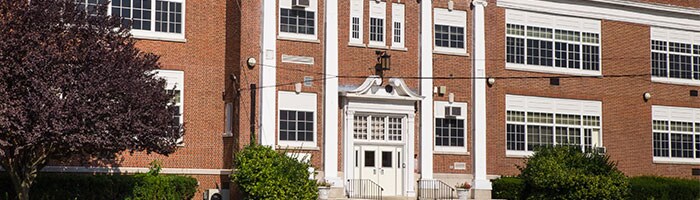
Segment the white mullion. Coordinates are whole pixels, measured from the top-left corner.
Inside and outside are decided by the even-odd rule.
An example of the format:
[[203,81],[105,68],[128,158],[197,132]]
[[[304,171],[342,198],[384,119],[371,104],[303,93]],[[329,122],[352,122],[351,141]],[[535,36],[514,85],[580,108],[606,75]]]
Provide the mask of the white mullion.
[[151,0],[151,21],[150,19],[151,26],[151,30],[148,31],[158,32],[156,30],[156,15],[157,11],[156,4],[157,0]]

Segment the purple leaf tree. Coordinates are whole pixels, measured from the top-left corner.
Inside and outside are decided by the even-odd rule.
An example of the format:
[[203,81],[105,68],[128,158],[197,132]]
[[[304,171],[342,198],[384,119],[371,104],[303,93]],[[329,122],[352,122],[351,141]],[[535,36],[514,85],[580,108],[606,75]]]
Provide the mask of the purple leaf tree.
[[159,69],[158,56],[140,51],[134,45],[128,26],[123,25],[126,21],[106,15],[106,4],[95,6],[76,4],[74,0],[0,0],[0,164],[9,174],[19,199],[25,200],[29,198],[29,190],[38,173],[51,160],[110,160],[125,152],[133,153],[142,151],[166,155],[175,152],[178,140],[183,134],[183,126],[173,122],[173,113],[177,108],[168,104],[174,96],[166,92],[164,80],[154,77],[154,70]]

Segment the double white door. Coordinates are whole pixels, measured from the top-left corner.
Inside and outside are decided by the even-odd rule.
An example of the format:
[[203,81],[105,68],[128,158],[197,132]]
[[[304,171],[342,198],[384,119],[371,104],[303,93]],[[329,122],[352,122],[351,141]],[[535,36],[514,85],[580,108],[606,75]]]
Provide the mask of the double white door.
[[403,175],[405,170],[405,165],[403,150],[402,146],[388,146],[366,145],[355,145],[355,179],[366,179],[371,180],[380,185],[384,189],[383,196],[403,196],[402,191],[404,179]]

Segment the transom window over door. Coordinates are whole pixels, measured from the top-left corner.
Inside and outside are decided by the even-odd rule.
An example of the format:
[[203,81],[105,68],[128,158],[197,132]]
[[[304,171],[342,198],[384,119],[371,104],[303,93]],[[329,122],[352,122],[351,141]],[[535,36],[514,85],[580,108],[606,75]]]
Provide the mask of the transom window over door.
[[686,163],[700,163],[700,109],[696,108],[668,107],[666,106],[652,106],[652,113],[653,117],[652,126],[653,152],[653,157],[655,162]]
[[[140,38],[171,39],[184,39],[185,0],[112,0],[108,7],[108,14],[113,16],[122,17],[122,24],[132,28],[132,33],[135,37]],[[105,0],[76,0],[81,9],[86,9],[90,13],[94,12],[97,5],[106,2]]]
[[688,83],[696,85],[700,84],[700,32],[692,32],[682,31],[652,27],[651,36],[651,72],[653,81],[667,81],[675,83]]
[[568,74],[601,75],[600,21],[579,18],[575,18],[513,10],[507,10],[506,25],[506,68]]
[[397,141],[395,142],[403,141],[405,132],[404,127],[405,127],[404,122],[405,116],[376,115],[361,115],[354,115],[353,130],[353,136],[355,140],[376,141]]

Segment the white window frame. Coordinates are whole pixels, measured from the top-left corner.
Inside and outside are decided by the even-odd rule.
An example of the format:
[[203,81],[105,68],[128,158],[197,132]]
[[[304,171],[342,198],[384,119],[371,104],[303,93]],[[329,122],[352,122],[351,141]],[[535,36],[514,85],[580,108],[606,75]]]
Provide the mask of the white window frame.
[[[467,55],[468,39],[467,15],[466,11],[458,10],[450,10],[443,8],[434,8],[434,23],[432,27],[433,31],[432,36],[433,37],[432,44],[434,48],[435,53],[451,54],[462,55]],[[464,29],[464,48],[456,48],[442,47],[435,45],[435,31],[434,29],[435,25],[443,25],[455,27],[460,27]]]
[[[461,115],[454,118],[464,120],[464,147],[446,146],[439,146],[433,143],[434,149],[436,153],[468,153],[468,137],[469,129],[468,124],[467,109],[467,103],[461,102],[452,102],[452,103],[444,101],[435,101],[434,106],[434,121],[438,118],[445,118],[445,107],[461,107],[462,111]],[[436,140],[437,135],[436,134],[436,128],[438,127],[433,127],[433,140]]]
[[[309,6],[305,8],[292,8],[292,0],[279,0],[279,5],[277,17],[277,21],[278,37],[281,39],[302,40],[305,41],[318,41],[318,28],[319,30],[318,21],[319,21],[318,16],[318,0],[309,0]],[[314,12],[314,35],[308,34],[303,34],[284,32],[281,31],[281,25],[282,25],[280,20],[281,16],[281,9],[294,9]]]
[[[404,24],[405,16],[405,5],[398,3],[392,3],[392,16],[391,31],[391,48],[399,50],[405,50],[405,22]],[[396,37],[395,33],[398,31],[399,35],[398,40],[399,38],[400,42],[396,42]],[[400,27],[399,30],[395,30],[396,28],[396,24],[399,24]]]
[[[182,125],[184,122],[185,91],[184,82],[184,72],[177,70],[154,70],[155,77],[164,79],[166,82],[165,90],[170,90],[174,88],[180,90],[180,99],[179,106],[180,124]],[[182,137],[177,140],[177,143],[181,146],[183,146],[184,137]]]
[[[692,48],[696,46],[700,46],[700,32],[693,32],[657,27],[651,27],[650,41],[656,40],[667,42],[666,48],[667,47],[666,51],[650,50],[650,52],[663,53],[666,55],[673,54],[691,56],[691,72],[694,68],[695,61],[694,57],[700,56],[700,54],[694,53],[695,49]],[[693,74],[691,73],[691,79],[673,78],[670,77],[670,57],[667,55],[666,66],[666,77],[660,77],[652,76],[651,78],[652,82],[675,84],[683,85],[700,86],[700,79],[693,79]],[[684,53],[670,52],[669,48],[669,42],[691,44],[691,51],[689,54]],[[652,68],[651,63],[649,67],[651,73]]]
[[369,0],[369,10],[370,8],[369,16],[370,22],[368,25],[370,30],[369,34],[371,34],[371,19],[373,18],[382,19],[383,21],[382,28],[383,26],[383,32],[382,34],[383,38],[381,42],[379,41],[371,41],[371,36],[369,41],[368,46],[376,48],[385,48],[387,47],[386,43],[388,38],[386,32],[387,32],[387,28],[386,23],[387,25],[386,14],[386,2],[384,1]]
[[[507,24],[524,25],[525,36],[516,36],[505,33],[502,41],[507,41],[507,37],[515,37],[525,39],[524,44],[524,64],[505,62],[506,69],[515,70],[537,72],[562,74],[586,76],[598,76],[602,75],[603,67],[602,57],[604,52],[602,51],[601,44],[603,36],[601,29],[601,21],[597,20],[582,18],[569,17],[516,10],[510,9],[506,9],[506,22],[504,25],[505,30],[507,30]],[[527,64],[527,26],[532,26],[552,29],[552,37],[547,39],[536,37],[537,40],[552,42],[552,66],[530,65]],[[559,40],[555,39],[556,29],[561,30],[581,32],[581,42],[575,43],[581,46],[580,51],[580,69],[573,69],[569,68],[555,67],[556,57],[556,41],[567,42],[564,40]],[[588,70],[583,70],[583,45],[597,46],[599,50],[599,55],[598,59],[599,67],[598,71]],[[593,43],[583,42],[582,32],[598,34],[598,43]],[[508,48],[505,44],[503,47],[506,53]],[[570,44],[575,42],[568,42]]]
[[[156,0],[151,0],[151,30],[131,30],[131,33],[134,38],[139,39],[158,40],[180,42],[186,42],[185,34],[186,32],[186,0],[166,0],[170,2],[182,3],[182,28],[181,33],[175,33],[159,32],[155,31],[156,17]],[[107,14],[110,15],[112,14],[112,5],[111,0],[107,8]],[[133,7],[131,10],[131,16],[133,16]],[[133,0],[131,0],[131,4],[133,5]],[[88,1],[86,0],[80,0],[83,1]]]
[[309,112],[313,112],[314,121],[313,124],[313,141],[288,141],[279,139],[280,131],[280,127],[278,123],[276,131],[277,144],[283,148],[288,147],[314,148],[318,147],[317,143],[318,139],[318,132],[317,127],[318,123],[317,100],[317,94],[313,93],[298,93],[286,91],[279,91],[279,97],[277,115],[277,124],[280,120],[280,114],[281,110],[300,111]]
[[[564,127],[581,127],[581,146],[585,145],[585,129],[590,128],[595,128],[599,129],[598,134],[591,134],[591,144],[592,148],[600,147],[604,147],[603,138],[603,125],[602,102],[598,101],[553,98],[530,96],[514,95],[506,94],[506,106],[504,118],[504,130],[507,130],[507,125],[510,123],[512,124],[525,125],[525,142],[526,150],[508,150],[506,145],[503,147],[506,152],[507,157],[530,157],[535,152],[527,150],[528,135],[527,130],[527,125],[531,125],[548,126],[552,127],[552,137],[553,145],[557,145],[556,136],[556,126],[557,128],[556,117],[557,114],[573,114],[582,116],[596,116],[600,118],[600,126],[587,126],[583,124],[583,118],[580,126],[574,125],[560,125]],[[527,116],[527,112],[532,112],[552,114],[553,123],[548,123],[544,124],[527,122]],[[526,122],[509,122],[507,118],[507,111],[516,111],[525,112],[525,120]],[[507,131],[504,131],[504,139],[507,139]]]
[[[700,123],[700,108],[678,107],[668,106],[652,105],[652,124],[654,120],[670,122],[672,121],[687,122],[692,122],[694,126],[692,132],[679,132],[670,130],[670,123],[668,131],[657,131],[655,132],[669,133],[668,145],[669,151],[669,157],[656,157],[653,153],[653,133],[656,131],[652,128],[649,133],[652,134],[651,141],[653,163],[687,164],[695,165],[700,164],[700,156],[695,155],[697,151],[695,143],[700,142],[700,141],[695,141],[697,135],[700,135],[700,129],[698,129],[697,124]],[[693,150],[694,158],[683,158],[671,157],[671,139],[670,134],[675,134],[692,134],[694,143],[692,144]]]
[[[364,4],[365,0],[351,0],[350,3],[350,7],[349,28],[349,45],[363,45],[363,38],[364,34],[363,30],[364,24],[363,18],[364,14]],[[359,22],[358,27],[358,38],[353,38],[353,18],[358,18]]]

